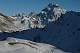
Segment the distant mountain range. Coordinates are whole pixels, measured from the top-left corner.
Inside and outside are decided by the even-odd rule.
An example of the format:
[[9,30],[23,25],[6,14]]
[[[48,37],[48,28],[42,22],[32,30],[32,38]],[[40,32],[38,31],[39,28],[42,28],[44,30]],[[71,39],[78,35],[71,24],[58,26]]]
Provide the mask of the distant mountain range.
[[[56,21],[61,15],[66,13],[66,10],[60,7],[60,6],[58,6],[58,4],[55,5],[51,3],[38,14],[36,14],[35,12],[32,12],[30,14],[26,15],[22,13],[22,14],[19,13],[19,14],[16,15],[16,16],[5,16],[5,15],[3,15],[2,13],[0,13],[0,17],[1,19],[0,20],[2,20],[2,21],[0,21],[2,25],[1,25],[2,28],[0,29],[0,31],[2,31],[2,32],[13,32],[13,31],[22,31],[22,30],[26,30],[31,28],[42,28],[47,25],[46,24],[48,24],[49,22],[53,22]],[[4,23],[4,26],[3,26]],[[3,22],[3,21],[5,21]],[[9,22],[7,23],[7,22]]]
[[[48,6],[43,9],[42,10],[39,14],[34,13],[36,12],[31,12],[31,13],[27,15],[23,14],[19,14],[15,16],[6,16],[1,13],[0,14],[0,31],[3,33],[0,33],[0,39],[3,40],[8,37],[13,37],[22,39],[31,40],[35,42],[43,43],[47,43],[51,45],[53,45],[59,49],[60,49],[66,52],[73,53],[80,53],[79,49],[80,51],[80,12],[70,11],[68,11],[61,7],[57,4],[52,4],[51,2]],[[9,33],[4,33],[6,32],[11,32]]]

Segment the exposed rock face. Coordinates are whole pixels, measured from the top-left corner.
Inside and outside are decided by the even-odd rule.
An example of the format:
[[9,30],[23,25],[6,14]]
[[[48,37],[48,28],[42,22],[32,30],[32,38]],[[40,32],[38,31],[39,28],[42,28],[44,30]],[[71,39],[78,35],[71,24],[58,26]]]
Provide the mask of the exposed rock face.
[[[29,29],[38,27],[38,28],[42,28],[45,27],[41,25],[38,19],[35,18],[37,17],[29,16],[13,16],[15,17],[10,16],[6,16],[1,13],[0,16],[0,31],[3,32],[12,32],[21,31]],[[42,26],[43,27],[41,27],[41,26]]]
[[39,15],[41,18],[44,18],[48,20],[48,22],[56,21],[61,15],[66,13],[66,10],[63,8],[62,8],[58,5],[57,4],[55,5],[51,3],[47,6],[47,7],[43,9]]
[[11,18],[2,14],[1,12],[0,14],[0,31],[3,32],[11,32],[17,30],[17,27],[14,25],[13,20],[15,20]]

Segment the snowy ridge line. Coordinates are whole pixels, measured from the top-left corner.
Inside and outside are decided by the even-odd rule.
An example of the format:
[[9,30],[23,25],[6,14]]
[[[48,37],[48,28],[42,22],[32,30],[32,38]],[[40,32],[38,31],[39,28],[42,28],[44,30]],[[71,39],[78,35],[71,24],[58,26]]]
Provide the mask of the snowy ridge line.
[[18,14],[15,16],[5,16],[4,14],[0,13],[0,32],[14,32],[21,31],[34,28],[44,28],[46,26],[48,25],[46,24],[50,24],[48,23],[53,22],[59,19],[61,15],[66,13],[66,10],[62,8],[57,4],[54,4],[50,3],[47,7],[42,10],[39,14],[34,13],[36,12],[31,12],[31,13],[27,15],[22,13],[23,14]]

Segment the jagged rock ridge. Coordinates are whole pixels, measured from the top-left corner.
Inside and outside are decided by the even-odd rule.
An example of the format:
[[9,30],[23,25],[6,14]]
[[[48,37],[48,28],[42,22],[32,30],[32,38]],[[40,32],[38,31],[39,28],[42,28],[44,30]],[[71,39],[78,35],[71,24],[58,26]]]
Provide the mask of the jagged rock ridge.
[[1,26],[0,31],[3,32],[12,32],[21,31],[33,28],[44,28],[49,22],[53,22],[57,20],[61,15],[66,13],[66,10],[62,8],[56,4],[56,5],[50,3],[47,7],[42,10],[39,14],[35,14],[37,13],[32,12],[28,15],[21,14],[23,15],[19,14],[16,16],[6,16],[1,13],[0,16],[0,20],[2,20],[0,24]]

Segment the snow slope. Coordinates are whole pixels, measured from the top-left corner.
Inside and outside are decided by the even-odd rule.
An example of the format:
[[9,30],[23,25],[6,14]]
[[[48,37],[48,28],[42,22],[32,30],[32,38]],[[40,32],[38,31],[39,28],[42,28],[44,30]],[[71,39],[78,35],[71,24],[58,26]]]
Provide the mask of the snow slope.
[[[16,39],[16,38],[11,38],[11,37],[8,37],[6,41],[0,41],[0,53],[58,53],[59,52],[59,53],[66,53],[65,52],[58,49],[51,45],[48,44],[43,44],[43,43],[36,43],[36,42],[33,42],[28,40]],[[10,42],[22,42],[22,43],[26,43],[29,44],[35,47],[35,48],[32,48],[31,46],[28,45],[25,45],[25,44],[15,44],[15,45],[9,45],[8,43]],[[31,43],[31,44],[30,43]],[[36,49],[37,48],[37,49]]]

